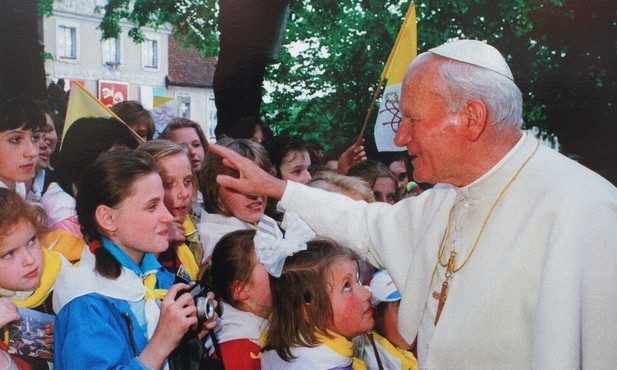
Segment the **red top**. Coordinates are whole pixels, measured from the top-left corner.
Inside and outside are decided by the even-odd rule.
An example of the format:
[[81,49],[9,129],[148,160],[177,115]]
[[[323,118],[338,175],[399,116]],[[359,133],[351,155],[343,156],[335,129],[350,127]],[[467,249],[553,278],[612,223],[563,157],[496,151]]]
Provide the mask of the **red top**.
[[248,339],[237,339],[221,343],[220,346],[221,354],[223,358],[223,362],[226,370],[261,370],[261,347]]

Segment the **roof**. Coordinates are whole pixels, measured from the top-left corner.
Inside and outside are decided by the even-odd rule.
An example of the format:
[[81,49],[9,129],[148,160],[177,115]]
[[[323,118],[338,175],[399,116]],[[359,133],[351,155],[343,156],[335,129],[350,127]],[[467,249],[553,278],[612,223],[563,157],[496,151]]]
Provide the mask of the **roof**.
[[195,48],[186,49],[173,37],[168,37],[169,42],[168,57],[169,61],[168,75],[166,79],[166,85],[194,87],[209,88],[213,87],[213,77],[217,59],[214,57],[205,59]]

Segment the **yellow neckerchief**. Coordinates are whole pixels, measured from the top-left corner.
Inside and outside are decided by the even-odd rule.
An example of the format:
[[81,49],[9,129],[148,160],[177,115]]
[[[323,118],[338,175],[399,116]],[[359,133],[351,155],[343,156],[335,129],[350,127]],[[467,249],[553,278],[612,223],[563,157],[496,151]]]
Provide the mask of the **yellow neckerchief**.
[[186,239],[185,243],[193,254],[194,258],[198,265],[200,264],[204,257],[203,247],[199,239],[199,235],[195,226],[190,217],[187,215],[183,223],[184,233]]
[[346,357],[353,358],[352,368],[355,370],[367,370],[366,364],[360,359],[353,357],[353,343],[349,340],[342,336],[328,329],[328,334],[331,335],[331,338],[327,336],[322,334],[318,331],[315,332],[315,336],[320,343],[325,345],[334,351],[342,356]]
[[184,243],[177,246],[176,250],[176,254],[181,263],[184,267],[185,271],[187,272],[190,277],[190,280],[197,280],[199,276],[199,268],[195,260],[194,256],[191,252],[188,246]]
[[374,330],[372,334],[376,342],[377,342],[389,353],[398,359],[401,363],[401,369],[406,370],[418,370],[418,364],[417,360],[411,351],[405,350],[395,346],[388,340],[377,333]]
[[[38,286],[31,295],[24,299],[12,299],[16,306],[31,308],[39,306],[45,302],[52,290],[57,275],[62,265],[62,261],[61,258],[57,252],[42,248],[43,254],[43,266],[41,278]],[[9,333],[5,326],[3,330],[4,343],[8,345]]]
[[156,274],[157,273],[153,272],[146,275],[143,283],[147,290],[145,294],[144,299],[148,300],[159,299],[163,299],[167,293],[167,289],[154,289],[157,281]]

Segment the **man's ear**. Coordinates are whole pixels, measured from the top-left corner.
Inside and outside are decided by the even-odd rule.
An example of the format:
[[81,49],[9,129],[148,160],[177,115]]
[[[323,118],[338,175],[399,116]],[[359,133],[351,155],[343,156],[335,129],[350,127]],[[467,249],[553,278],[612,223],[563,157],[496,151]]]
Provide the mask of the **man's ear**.
[[238,280],[233,280],[233,281],[231,285],[231,294],[234,299],[240,302],[244,302],[250,298],[250,293],[248,288],[248,284],[249,283]]
[[115,221],[116,221],[116,210],[108,206],[104,205],[99,205],[96,209],[94,214],[95,220],[98,225],[102,230],[105,234],[110,235],[116,232],[117,228]]
[[479,100],[471,100],[466,103],[465,112],[467,119],[467,140],[476,142],[486,128],[488,123],[488,111],[487,107],[483,101]]

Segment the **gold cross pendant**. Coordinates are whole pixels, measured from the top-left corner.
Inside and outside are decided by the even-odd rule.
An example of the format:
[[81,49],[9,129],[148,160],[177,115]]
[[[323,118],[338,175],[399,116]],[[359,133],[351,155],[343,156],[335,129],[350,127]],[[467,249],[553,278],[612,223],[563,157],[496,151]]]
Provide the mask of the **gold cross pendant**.
[[433,298],[437,299],[439,301],[437,310],[435,318],[434,325],[437,325],[439,319],[447,298],[449,283],[448,285],[448,280],[445,280],[442,285],[440,293],[436,292],[433,292]]
[[449,258],[445,275],[445,279],[442,285],[440,292],[433,292],[432,296],[439,301],[438,305],[434,323],[434,325],[437,325],[444,306],[447,298],[449,286],[449,281],[451,278],[455,268],[455,260],[456,252],[452,251]]

